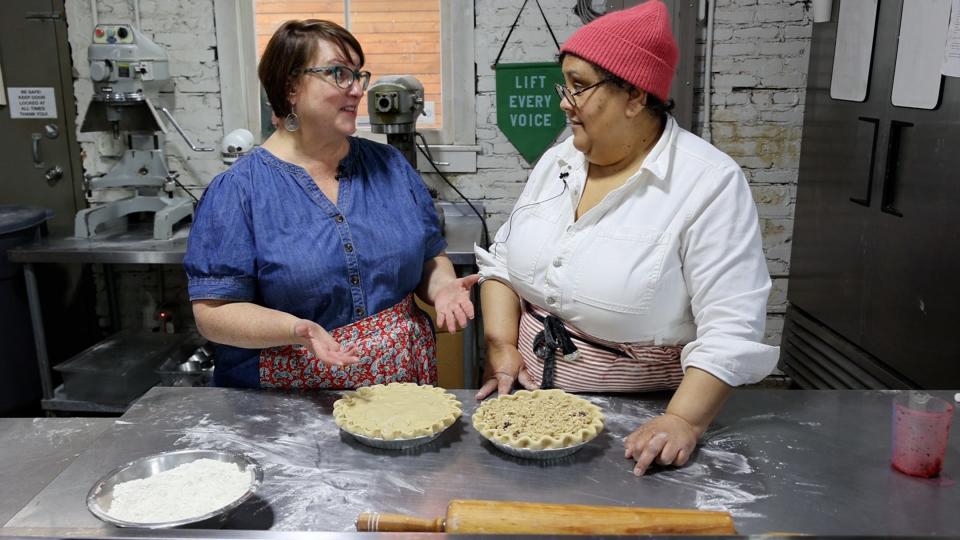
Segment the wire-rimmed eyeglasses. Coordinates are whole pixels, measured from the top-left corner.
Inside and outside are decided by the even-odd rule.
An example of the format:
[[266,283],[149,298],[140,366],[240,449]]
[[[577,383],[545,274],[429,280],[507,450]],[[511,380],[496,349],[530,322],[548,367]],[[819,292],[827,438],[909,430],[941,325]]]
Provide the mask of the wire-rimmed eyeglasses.
[[560,96],[561,100],[565,99],[575,108],[578,106],[576,102],[575,97],[587,91],[610,81],[613,79],[605,78],[593,84],[589,85],[574,92],[570,91],[565,85],[558,83],[554,84],[558,95]]
[[303,68],[301,72],[319,74],[328,77],[332,75],[335,83],[339,88],[346,89],[350,89],[355,82],[359,81],[362,90],[366,90],[369,84],[371,73],[367,71],[354,70],[342,65],[333,65],[329,66],[320,66]]

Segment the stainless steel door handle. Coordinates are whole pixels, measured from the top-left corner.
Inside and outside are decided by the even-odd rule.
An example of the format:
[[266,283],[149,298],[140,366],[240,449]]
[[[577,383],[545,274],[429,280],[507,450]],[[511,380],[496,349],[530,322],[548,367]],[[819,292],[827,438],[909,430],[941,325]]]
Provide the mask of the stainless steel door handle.
[[38,133],[34,133],[31,135],[32,141],[32,155],[35,166],[39,166],[43,164],[40,153],[40,142],[42,135]]

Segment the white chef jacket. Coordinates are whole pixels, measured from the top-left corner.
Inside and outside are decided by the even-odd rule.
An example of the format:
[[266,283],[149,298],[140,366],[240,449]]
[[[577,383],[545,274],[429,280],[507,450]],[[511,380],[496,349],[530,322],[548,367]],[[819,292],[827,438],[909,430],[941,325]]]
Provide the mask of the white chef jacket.
[[513,288],[522,299],[544,309],[586,333],[612,342],[657,345],[684,345],[681,360],[684,371],[693,365],[734,386],[758,381],[771,373],[779,358],[779,348],[763,344],[767,300],[771,284],[764,257],[755,204],[742,170],[729,156],[679,126],[669,115],[662,135],[636,172],[623,184],[577,220],[574,216],[587,179],[587,160],[569,138],[547,151],[535,166],[509,218],[500,229],[488,251],[475,246],[481,279],[499,279]]

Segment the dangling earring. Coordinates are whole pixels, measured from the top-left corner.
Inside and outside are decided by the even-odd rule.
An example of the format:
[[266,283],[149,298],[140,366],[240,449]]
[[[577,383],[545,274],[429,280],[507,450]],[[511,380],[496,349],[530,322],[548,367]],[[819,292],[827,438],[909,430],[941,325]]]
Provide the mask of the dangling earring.
[[295,112],[291,106],[291,111],[283,120],[283,124],[285,129],[289,132],[294,132],[298,130],[300,126],[299,116]]

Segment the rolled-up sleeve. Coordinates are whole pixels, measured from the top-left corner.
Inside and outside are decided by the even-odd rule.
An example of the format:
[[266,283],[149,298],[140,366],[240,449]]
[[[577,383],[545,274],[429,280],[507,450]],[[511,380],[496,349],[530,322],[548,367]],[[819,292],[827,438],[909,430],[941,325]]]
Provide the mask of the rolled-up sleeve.
[[509,279],[506,264],[506,244],[500,242],[500,237],[503,230],[502,226],[500,230],[496,235],[494,244],[488,250],[478,245],[474,244],[474,251],[481,283],[489,279],[496,279],[509,285]]
[[256,297],[256,248],[248,199],[238,178],[228,172],[220,175],[208,186],[197,207],[189,236],[184,266],[188,279],[188,291],[190,300],[215,299],[250,301]]
[[684,371],[692,366],[701,369],[734,386],[757,382],[773,372],[779,357],[779,348],[763,344],[767,302],[771,284],[763,252],[757,212],[748,184],[740,168],[733,165],[716,169],[716,178],[704,179],[711,186],[690,221],[681,244],[683,274],[691,301],[691,307],[697,329],[696,338],[684,347],[681,360]]

